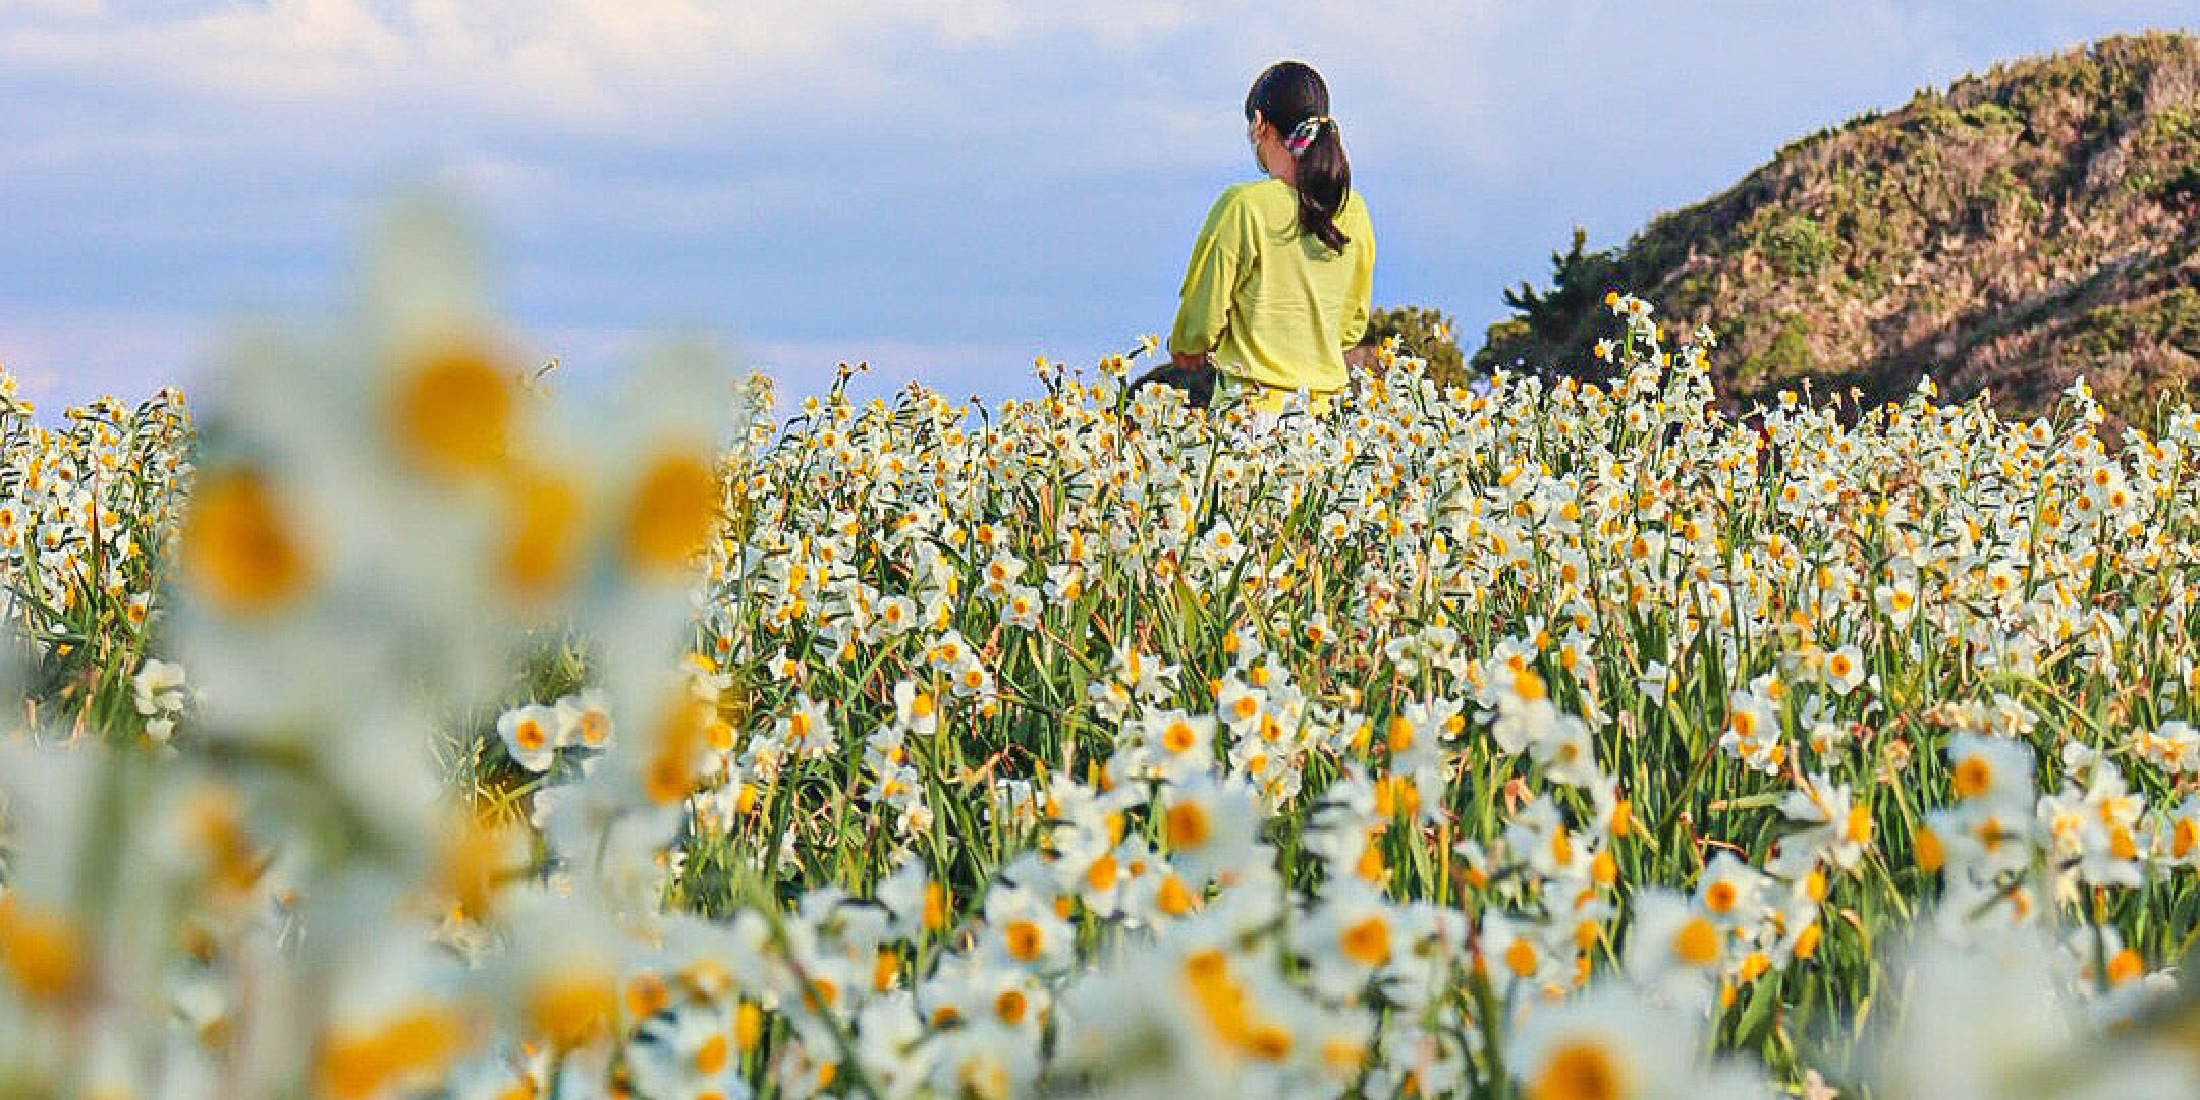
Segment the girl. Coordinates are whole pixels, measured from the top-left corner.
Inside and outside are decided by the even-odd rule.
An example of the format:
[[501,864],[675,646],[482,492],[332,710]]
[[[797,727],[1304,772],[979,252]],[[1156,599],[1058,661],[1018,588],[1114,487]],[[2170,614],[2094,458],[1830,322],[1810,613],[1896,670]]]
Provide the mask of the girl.
[[1240,400],[1261,413],[1278,413],[1292,392],[1308,390],[1314,411],[1325,412],[1346,379],[1344,352],[1358,343],[1368,323],[1374,243],[1365,204],[1351,187],[1350,170],[1325,84],[1314,69],[1295,60],[1272,65],[1255,81],[1244,102],[1249,139],[1266,178],[1232,185],[1215,202],[1195,243],[1168,344],[1177,375],[1211,362],[1226,400]]

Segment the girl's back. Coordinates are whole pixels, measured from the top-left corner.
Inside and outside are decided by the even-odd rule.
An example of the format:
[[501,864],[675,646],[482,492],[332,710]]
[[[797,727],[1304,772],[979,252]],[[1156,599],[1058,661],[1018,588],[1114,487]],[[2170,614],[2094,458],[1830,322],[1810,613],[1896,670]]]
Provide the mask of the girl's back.
[[1349,192],[1334,220],[1347,240],[1336,250],[1300,228],[1298,192],[1286,181],[1267,177],[1231,186],[1216,201],[1201,232],[1181,294],[1182,301],[1171,347],[1195,340],[1198,333],[1212,326],[1222,328],[1212,353],[1218,371],[1281,390],[1336,391],[1346,382],[1344,351],[1357,344],[1365,330],[1374,254],[1373,235],[1365,203],[1357,190]]

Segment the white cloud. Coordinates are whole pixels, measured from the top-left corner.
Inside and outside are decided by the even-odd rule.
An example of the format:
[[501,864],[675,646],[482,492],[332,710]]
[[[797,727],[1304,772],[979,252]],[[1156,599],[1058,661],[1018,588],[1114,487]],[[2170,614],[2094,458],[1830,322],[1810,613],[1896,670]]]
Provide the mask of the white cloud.
[[105,12],[105,0],[15,0],[24,16],[55,18],[86,18],[100,15]]
[[161,327],[247,303],[314,301],[339,285],[361,212],[393,181],[425,175],[479,195],[523,313],[556,334],[644,332],[670,314],[751,332],[806,378],[875,347],[880,365],[1013,388],[1034,353],[1078,359],[1081,346],[1166,327],[1185,247],[1213,189],[1250,171],[1238,110],[1248,81],[1270,60],[1297,55],[1323,70],[1382,243],[1378,297],[1451,307],[1470,328],[1499,313],[1498,288],[1544,274],[1544,256],[1577,220],[1610,244],[1656,213],[1722,188],[1791,138],[1974,67],[2126,27],[2191,17],[2157,1],[2086,6],[2011,0],[1989,21],[1951,0],[1831,5],[1380,0],[1341,6],[1129,0],[1111,4],[1001,0],[274,0],[0,0],[0,64],[14,93],[0,108],[10,156],[0,176],[0,218],[18,237],[0,266],[0,361],[45,370],[56,393],[89,378],[171,378],[183,370]]
[[1008,0],[843,0],[802,4],[760,0],[254,0],[215,5],[196,0],[165,17],[133,17],[111,9],[65,23],[0,15],[0,64],[62,84],[163,100],[164,131],[86,136],[81,128],[56,129],[34,148],[34,165],[92,159],[118,142],[178,145],[194,110],[214,141],[238,141],[242,111],[275,140],[394,145],[459,145],[461,158],[501,136],[554,141],[553,135],[691,149],[799,139],[815,144],[844,133],[851,152],[931,133],[941,148],[979,144],[1019,161],[990,168],[1058,173],[1211,170],[1244,164],[1235,106],[1259,65],[1284,55],[1309,56],[1331,73],[1347,123],[1408,131],[1438,166],[1480,162],[1495,148],[1498,70],[1486,63],[1497,0],[1450,3],[1390,0],[1341,12],[1325,5],[1284,13],[1239,0],[1205,4],[1136,0],[1107,4],[1021,4]]
[[165,17],[133,18],[85,0],[42,0],[68,7],[78,18],[63,22],[0,13],[0,61],[46,74],[116,80],[240,103],[349,107],[431,102],[449,110],[587,128],[659,128],[669,122],[787,104],[880,106],[929,98],[905,62],[912,53],[1004,48],[1037,35],[1069,31],[1098,47],[1122,50],[1197,21],[1189,6],[1160,2],[1089,5],[1021,5],[1008,0],[835,0],[825,3],[728,0],[262,0],[194,7]]

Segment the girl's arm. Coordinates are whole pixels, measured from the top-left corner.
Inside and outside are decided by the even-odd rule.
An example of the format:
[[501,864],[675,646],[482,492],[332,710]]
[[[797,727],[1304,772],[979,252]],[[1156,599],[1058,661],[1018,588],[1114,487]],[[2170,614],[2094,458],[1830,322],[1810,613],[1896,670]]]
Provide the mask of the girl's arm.
[[1204,362],[1227,326],[1233,295],[1244,274],[1245,244],[1249,239],[1245,224],[1245,213],[1232,192],[1226,192],[1213,207],[1195,243],[1180,295],[1180,303],[1168,343],[1175,364],[1194,365]]
[[1348,350],[1358,345],[1365,335],[1371,313],[1372,273],[1374,262],[1375,244],[1371,229],[1364,221],[1353,238],[1357,248],[1352,281],[1346,300],[1346,313],[1341,329],[1341,346]]

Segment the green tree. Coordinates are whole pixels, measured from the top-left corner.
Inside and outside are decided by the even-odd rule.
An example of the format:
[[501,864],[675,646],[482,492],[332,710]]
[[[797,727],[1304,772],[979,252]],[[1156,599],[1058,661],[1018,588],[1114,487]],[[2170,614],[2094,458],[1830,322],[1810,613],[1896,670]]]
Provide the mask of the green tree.
[[1612,252],[1587,250],[1585,228],[1575,226],[1567,251],[1551,253],[1552,273],[1550,286],[1541,289],[1525,281],[1502,293],[1503,300],[1516,314],[1488,326],[1484,347],[1473,356],[1473,366],[1484,373],[1501,368],[1517,372],[1548,373],[1583,364],[1603,314],[1602,301],[1606,292],[1619,284],[1617,260]]
[[1456,340],[1454,320],[1441,309],[1412,305],[1377,307],[1371,313],[1361,347],[1372,347],[1394,336],[1398,341],[1397,350],[1402,354],[1422,359],[1428,363],[1428,376],[1442,386],[1462,385],[1467,377],[1463,354]]

